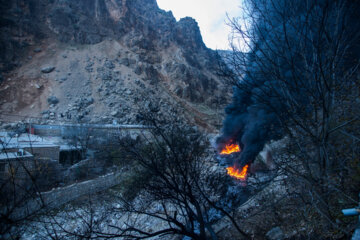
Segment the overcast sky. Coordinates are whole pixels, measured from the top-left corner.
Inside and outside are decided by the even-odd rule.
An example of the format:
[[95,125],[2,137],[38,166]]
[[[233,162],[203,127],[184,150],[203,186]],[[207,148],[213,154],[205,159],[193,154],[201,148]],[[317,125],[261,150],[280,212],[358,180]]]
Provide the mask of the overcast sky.
[[230,28],[225,24],[226,18],[226,13],[228,13],[230,17],[238,16],[240,11],[239,7],[241,3],[241,0],[157,0],[159,7],[167,11],[171,10],[174,16],[178,20],[184,17],[189,16],[193,18],[198,22],[203,39],[207,47],[214,49],[228,49],[229,47],[228,36],[230,32]]

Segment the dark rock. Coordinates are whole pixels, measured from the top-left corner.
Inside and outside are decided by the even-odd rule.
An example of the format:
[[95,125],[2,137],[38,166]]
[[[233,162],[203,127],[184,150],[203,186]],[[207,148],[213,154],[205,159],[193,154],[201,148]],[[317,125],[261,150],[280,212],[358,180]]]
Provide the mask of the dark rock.
[[107,72],[103,72],[101,75],[101,79],[105,81],[109,81],[112,80],[112,73],[109,71],[105,71]]
[[112,116],[114,117],[118,115],[118,111],[112,111],[111,113],[111,117]]
[[280,227],[275,227],[273,228],[269,231],[266,233],[266,239],[269,240],[283,240],[285,237],[283,232]]
[[131,59],[130,57],[129,61],[129,65],[132,66],[136,64],[136,60],[135,59]]
[[154,83],[158,82],[159,77],[159,73],[158,72],[152,65],[149,65],[149,66],[145,68],[145,73],[147,77],[151,82],[156,82]]
[[89,97],[85,99],[84,102],[88,105],[90,105],[94,103],[94,99],[91,97]]
[[145,52],[147,53],[140,54],[139,57],[139,61],[148,63],[152,64],[161,63],[162,59],[161,56],[156,53],[152,52]]
[[90,73],[91,72],[93,72],[93,67],[92,69],[93,63],[92,62],[90,63],[88,63],[85,68],[86,71]]
[[125,65],[126,66],[130,66],[130,63],[128,58],[123,58],[119,60],[119,64]]
[[200,64],[198,59],[196,58],[196,54],[195,56],[191,51],[185,51],[183,54],[184,57],[189,65],[199,69],[202,69],[201,64]]
[[85,67],[85,70],[90,73],[93,72],[93,68],[91,67]]
[[115,66],[113,62],[109,60],[106,60],[104,64],[105,67],[109,69],[111,69],[115,68]]
[[53,66],[45,66],[47,67],[43,67],[41,70],[42,73],[51,73],[54,69],[55,71],[55,67]]
[[59,104],[59,99],[58,98],[54,96],[50,96],[50,98],[49,96],[47,100],[49,104],[54,104],[55,106],[58,102]]
[[135,74],[140,75],[142,74],[143,70],[141,66],[137,65],[135,69],[134,70]]
[[42,49],[38,47],[39,48],[35,48],[33,51],[36,53],[38,53],[42,51]]
[[160,111],[160,107],[158,106],[159,105],[152,102],[148,101],[145,102],[145,107],[152,112],[158,112]]
[[193,19],[189,17],[186,17],[179,20],[176,25],[176,30],[175,28],[176,33],[175,37],[178,43],[183,46],[190,49],[206,49],[206,47],[204,43],[203,42],[199,27],[198,26],[197,22]]
[[98,75],[97,77],[105,81],[109,81],[113,79],[112,74],[112,72],[107,69],[106,69],[102,67],[98,67],[97,69]]
[[177,96],[181,97],[183,93],[183,89],[181,87],[177,87],[174,91]]
[[104,91],[104,95],[106,96],[110,95],[110,90],[106,88]]

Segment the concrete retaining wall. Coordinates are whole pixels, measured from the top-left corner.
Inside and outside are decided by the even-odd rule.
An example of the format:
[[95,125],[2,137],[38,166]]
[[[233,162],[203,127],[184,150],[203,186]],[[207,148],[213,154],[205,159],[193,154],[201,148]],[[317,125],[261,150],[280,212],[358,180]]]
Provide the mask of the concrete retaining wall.
[[74,124],[52,125],[43,125],[33,124],[31,127],[36,135],[43,136],[59,136],[66,137],[74,135],[102,134],[107,133],[112,133],[110,134],[118,133],[122,131],[131,132],[140,132],[144,130],[149,129],[149,127],[141,125],[123,125],[101,124]]
[[18,209],[10,216],[14,219],[24,218],[22,217],[28,216],[36,212],[45,207],[45,209],[61,207],[60,206],[78,198],[82,196],[92,194],[101,191],[105,190],[114,186],[120,184],[120,173],[111,173],[106,175],[99,177],[95,179],[73,184],[65,187],[59,188],[54,189],[50,191],[41,193],[41,197],[29,201],[22,207]]
[[34,145],[33,147],[25,148],[23,149],[26,151],[31,153],[37,159],[42,158],[46,158],[54,160],[59,161],[60,147],[55,145],[53,146],[46,147],[46,146],[43,147]]

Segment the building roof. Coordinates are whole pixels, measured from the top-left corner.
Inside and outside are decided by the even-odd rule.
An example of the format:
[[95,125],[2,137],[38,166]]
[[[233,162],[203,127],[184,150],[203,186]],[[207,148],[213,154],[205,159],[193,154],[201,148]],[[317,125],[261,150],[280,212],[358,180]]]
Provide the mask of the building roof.
[[9,135],[4,137],[0,135],[0,150],[18,148],[16,149],[27,148],[33,148],[54,147],[60,147],[59,145],[54,142],[47,140],[44,139],[36,135],[28,134],[22,134],[19,136],[10,137]]
[[0,162],[6,161],[10,161],[19,160],[21,159],[33,157],[33,155],[28,152],[25,151],[24,150],[22,155],[18,155],[18,152],[8,152],[0,153]]

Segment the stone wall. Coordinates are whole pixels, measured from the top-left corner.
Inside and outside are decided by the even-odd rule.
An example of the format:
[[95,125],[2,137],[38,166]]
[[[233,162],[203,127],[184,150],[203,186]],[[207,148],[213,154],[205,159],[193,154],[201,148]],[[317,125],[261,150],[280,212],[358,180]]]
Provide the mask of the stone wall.
[[19,156],[15,153],[11,152],[7,153],[4,153],[0,154],[0,174],[1,178],[7,179],[9,176],[13,176],[22,177],[27,176],[27,171],[32,171],[34,168],[34,157],[30,154],[25,152],[24,156]]
[[44,200],[46,205],[50,207],[56,207],[60,206],[81,196],[105,190],[116,185],[120,183],[120,179],[119,174],[113,173],[112,173],[99,177],[95,179],[73,184],[69,186],[54,189],[50,191],[41,194]]
[[62,205],[78,198],[84,195],[92,194],[101,191],[105,190],[114,186],[120,184],[120,173],[111,173],[106,175],[90,180],[73,184],[68,186],[54,189],[50,191],[41,193],[41,198],[33,199],[27,202],[23,207],[16,210],[11,217],[14,219],[18,219],[34,213],[42,209],[56,208]]
[[36,135],[43,136],[55,136],[68,137],[73,135],[77,135],[108,134],[116,134],[120,132],[142,132],[145,130],[149,129],[149,127],[141,125],[123,125],[101,124],[74,124],[52,125],[45,125],[33,124],[32,127]]
[[23,149],[26,151],[31,153],[36,159],[40,158],[44,158],[54,160],[59,161],[60,147],[55,145],[47,147],[47,146],[41,147],[34,145],[33,147],[25,148]]

